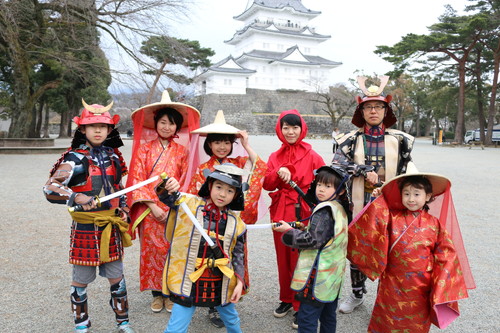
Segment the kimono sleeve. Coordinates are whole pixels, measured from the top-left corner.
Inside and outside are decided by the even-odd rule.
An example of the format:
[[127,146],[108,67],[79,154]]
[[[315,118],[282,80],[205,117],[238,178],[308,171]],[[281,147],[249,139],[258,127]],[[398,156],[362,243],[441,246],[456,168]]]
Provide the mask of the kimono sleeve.
[[390,214],[385,197],[381,196],[366,206],[356,217],[349,226],[347,258],[353,263],[366,275],[372,280],[377,279],[383,272],[387,265],[387,257],[389,250],[389,239],[388,228],[390,221]]
[[249,188],[244,195],[245,198],[244,211],[241,212],[241,217],[243,221],[247,224],[253,224],[257,221],[259,212],[258,205],[262,190],[263,182],[267,169],[267,164],[258,156],[252,168],[250,176],[248,180]]
[[[141,146],[138,152],[137,157],[136,167],[128,177],[133,177],[132,185],[136,184],[149,178],[149,173],[147,170],[147,161],[148,157],[151,158],[146,149],[146,146]],[[131,205],[134,205],[135,203],[144,201],[159,202],[156,194],[154,190],[156,183],[152,183],[141,187],[131,192],[131,197],[132,201]]]
[[432,280],[433,284],[431,294],[431,307],[432,311],[431,318],[433,324],[442,329],[444,329],[460,315],[457,300],[467,298],[468,295],[460,263],[450,236],[444,227],[441,227],[438,236],[434,253],[434,259]]

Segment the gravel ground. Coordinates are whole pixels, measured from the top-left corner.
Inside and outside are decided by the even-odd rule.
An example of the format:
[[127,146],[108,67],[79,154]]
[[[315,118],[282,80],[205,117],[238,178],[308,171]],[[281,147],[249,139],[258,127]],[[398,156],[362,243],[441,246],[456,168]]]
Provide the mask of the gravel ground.
[[[59,156],[55,154],[41,155],[0,155],[0,169],[2,189],[0,196],[0,214],[3,218],[0,227],[0,332],[71,332],[73,327],[69,301],[70,267],[68,263],[69,215],[63,206],[49,204],[44,198],[41,188],[48,176],[49,169]],[[500,149],[435,146],[427,139],[418,139],[414,149],[413,158],[420,171],[440,173],[449,177],[453,185],[452,190],[466,248],[478,289],[470,291],[470,299],[460,302],[462,315],[443,332],[500,332],[498,278],[500,242],[498,229],[492,224],[500,219],[498,211],[499,177],[490,175],[493,171],[499,173]],[[291,314],[278,320],[271,314],[278,304],[277,274],[272,236],[270,230],[255,230],[249,233],[249,259],[251,279],[251,291],[238,305],[243,332],[293,332]],[[138,292],[138,269],[139,247],[137,243],[126,249],[125,272],[129,295],[131,321],[138,332],[162,332],[169,318],[165,311],[154,315],[149,308],[150,294]],[[99,278],[88,287],[90,314],[94,332],[114,332],[114,316],[108,304],[109,288],[106,279]],[[338,314],[338,332],[366,332],[377,285],[369,281],[367,299],[364,304],[350,315]],[[250,138],[252,146],[265,159],[279,147],[278,138],[270,136],[255,136]],[[190,332],[225,332],[208,324],[206,309],[198,309],[190,327]],[[328,164],[332,157],[330,140],[308,140]],[[123,152],[127,161],[130,156],[131,141],[125,141]],[[69,140],[57,140],[57,145],[66,146]],[[258,223],[268,223],[269,217],[265,216]],[[344,296],[348,291],[348,281],[344,289]],[[432,328],[430,332],[439,332],[438,328]]]

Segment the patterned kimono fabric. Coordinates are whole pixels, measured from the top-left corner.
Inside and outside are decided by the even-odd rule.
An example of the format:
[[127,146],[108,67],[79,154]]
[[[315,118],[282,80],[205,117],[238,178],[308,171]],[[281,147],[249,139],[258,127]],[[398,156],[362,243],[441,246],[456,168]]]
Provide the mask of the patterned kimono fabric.
[[431,323],[439,327],[447,325],[459,315],[457,300],[468,297],[464,278],[458,257],[449,234],[436,217],[423,210],[417,217],[407,210],[389,211],[386,203],[381,196],[375,200],[349,230],[348,258],[352,261],[371,279],[380,278],[377,296],[368,330],[375,333],[394,332],[422,333],[429,332]]
[[[165,222],[156,220],[151,211],[138,226],[141,247],[140,260],[140,291],[151,290],[161,291],[162,287],[162,277],[165,260],[170,244],[164,238]],[[131,185],[160,174],[166,172],[168,176],[178,179],[182,187],[185,174],[184,170],[187,163],[187,151],[185,147],[171,140],[167,147],[164,147],[158,138],[145,144],[140,147],[137,153],[137,161],[136,166],[131,172],[130,176],[133,180]],[[169,207],[159,201],[154,189],[160,181],[146,185],[132,192],[131,191],[132,211],[132,215],[135,209],[145,208],[142,201],[150,201],[155,202],[163,210],[168,211]]]

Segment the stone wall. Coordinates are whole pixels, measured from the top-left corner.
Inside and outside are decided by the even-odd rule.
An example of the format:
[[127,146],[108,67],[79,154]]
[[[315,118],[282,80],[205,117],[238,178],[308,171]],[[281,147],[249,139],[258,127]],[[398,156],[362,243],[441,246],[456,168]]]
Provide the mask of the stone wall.
[[[332,128],[330,117],[325,112],[321,111],[322,105],[313,101],[316,97],[316,93],[311,93],[299,91],[276,91],[253,89],[247,89],[246,95],[212,94],[200,96],[193,103],[201,112],[201,126],[207,125],[213,121],[218,110],[223,110],[225,117],[227,123],[238,128],[247,130],[252,134],[275,134],[274,128],[279,114],[284,110],[297,109],[303,116],[308,126],[310,135],[319,136],[331,136]],[[349,117],[342,120],[339,127],[341,131],[347,131],[353,128]]]

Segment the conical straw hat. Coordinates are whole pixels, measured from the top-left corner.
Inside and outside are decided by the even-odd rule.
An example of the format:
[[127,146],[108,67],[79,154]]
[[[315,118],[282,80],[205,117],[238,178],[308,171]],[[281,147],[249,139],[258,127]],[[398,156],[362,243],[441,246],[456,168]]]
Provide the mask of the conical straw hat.
[[169,107],[174,109],[181,113],[183,117],[183,122],[182,127],[186,127],[188,124],[189,115],[194,116],[195,119],[199,119],[200,113],[197,109],[192,106],[185,104],[176,102],[172,102],[169,94],[167,90],[163,90],[161,101],[144,106],[132,112],[131,116],[133,120],[140,112],[144,112],[144,117],[143,126],[148,128],[155,129],[154,116],[157,111],[162,108]]
[[218,110],[214,122],[210,124],[195,130],[190,133],[197,133],[201,135],[206,135],[211,133],[232,134],[236,134],[240,131],[239,129],[227,124],[225,120],[224,114],[222,110]]
[[437,196],[445,192],[449,186],[451,188],[451,183],[449,179],[441,175],[433,173],[429,173],[419,172],[414,163],[410,162],[407,167],[407,172],[398,176],[393,178],[384,184],[381,188],[382,193],[386,199],[387,202],[390,203],[391,208],[403,209],[401,194],[399,188],[399,183],[405,178],[411,176],[420,176],[424,177],[429,180],[432,186],[433,196]]

